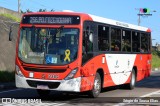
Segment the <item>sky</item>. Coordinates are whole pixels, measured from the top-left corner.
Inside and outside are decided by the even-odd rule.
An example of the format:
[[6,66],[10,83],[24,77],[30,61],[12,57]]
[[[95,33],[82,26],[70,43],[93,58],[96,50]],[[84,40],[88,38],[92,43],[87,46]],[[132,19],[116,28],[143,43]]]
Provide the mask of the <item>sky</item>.
[[[40,9],[45,9],[49,11],[53,9],[53,10],[57,11],[66,10],[71,10],[77,12],[81,12],[95,15],[120,21],[133,24],[138,25],[138,18],[137,14],[139,13],[139,8],[146,8],[150,9],[152,16],[145,17],[141,17],[141,21],[140,25],[146,27],[150,28],[152,31],[152,41],[154,46],[157,42],[158,43],[160,44],[160,0],[114,0],[20,0],[20,7],[22,11],[26,11],[28,9],[34,12],[38,11]],[[3,7],[16,11],[18,10],[18,0],[0,0],[0,6]],[[156,12],[154,12],[152,11],[156,10]]]

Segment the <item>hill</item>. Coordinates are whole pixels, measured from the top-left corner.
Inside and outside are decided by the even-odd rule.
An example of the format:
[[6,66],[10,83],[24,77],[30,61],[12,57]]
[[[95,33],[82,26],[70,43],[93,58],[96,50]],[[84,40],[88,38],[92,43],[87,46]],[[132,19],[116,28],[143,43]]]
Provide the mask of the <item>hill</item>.
[[[18,29],[19,25],[14,23],[16,22],[14,21],[10,18],[5,17],[7,16],[0,15],[0,24],[1,22],[0,27],[0,70],[3,71],[13,71],[15,68],[15,57],[16,41],[18,33]],[[13,40],[11,41],[9,41],[9,35],[10,27],[13,23]]]

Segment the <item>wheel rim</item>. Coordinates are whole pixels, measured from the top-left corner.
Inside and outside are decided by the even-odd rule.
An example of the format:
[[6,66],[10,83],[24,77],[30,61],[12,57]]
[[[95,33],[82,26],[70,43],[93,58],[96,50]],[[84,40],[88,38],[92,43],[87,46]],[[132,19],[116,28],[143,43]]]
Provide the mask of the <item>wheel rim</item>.
[[101,83],[99,79],[97,78],[96,77],[94,84],[94,91],[97,95],[100,91],[101,87]]

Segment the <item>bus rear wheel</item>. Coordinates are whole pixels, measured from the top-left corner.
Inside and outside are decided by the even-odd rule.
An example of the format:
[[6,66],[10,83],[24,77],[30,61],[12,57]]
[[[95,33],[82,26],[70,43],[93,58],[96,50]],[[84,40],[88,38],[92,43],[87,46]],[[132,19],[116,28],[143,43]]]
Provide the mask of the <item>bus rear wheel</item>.
[[129,84],[127,84],[127,89],[131,89],[130,90],[134,89],[136,82],[136,74],[134,69],[133,68],[131,75],[131,79]]
[[89,96],[93,98],[99,97],[97,96],[100,94],[101,90],[101,78],[99,73],[96,73],[95,79],[94,82],[93,88],[90,92],[89,90]]
[[37,89],[37,94],[38,92],[39,96],[44,97],[48,96],[50,94],[50,90],[45,90]]

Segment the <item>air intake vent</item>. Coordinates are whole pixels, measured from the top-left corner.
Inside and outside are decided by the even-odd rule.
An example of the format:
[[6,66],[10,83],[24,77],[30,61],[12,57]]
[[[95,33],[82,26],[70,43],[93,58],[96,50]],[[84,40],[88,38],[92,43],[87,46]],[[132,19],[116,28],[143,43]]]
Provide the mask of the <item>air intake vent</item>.
[[58,87],[60,84],[60,82],[51,82],[41,81],[37,81],[27,80],[28,85],[32,87],[37,87],[37,85],[47,85],[50,89],[54,89],[58,88]]
[[27,71],[40,72],[52,72],[53,74],[53,72],[57,73],[61,73],[66,71],[66,69],[52,69],[40,68],[26,67],[22,67]]

